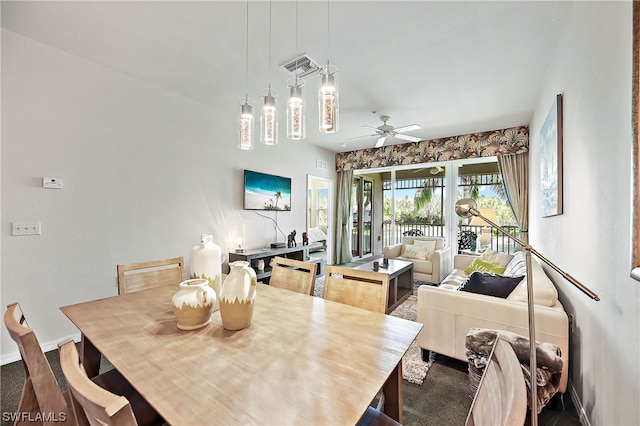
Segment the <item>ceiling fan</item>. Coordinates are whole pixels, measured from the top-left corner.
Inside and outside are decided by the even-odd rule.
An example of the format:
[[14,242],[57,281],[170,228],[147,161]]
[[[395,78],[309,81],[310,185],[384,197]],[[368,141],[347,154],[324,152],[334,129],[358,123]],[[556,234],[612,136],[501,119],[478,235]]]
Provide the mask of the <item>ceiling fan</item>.
[[377,127],[367,126],[361,126],[375,130],[374,134],[347,139],[350,140],[374,136],[378,136],[378,138],[375,147],[377,148],[382,146],[388,137],[393,137],[411,142],[417,142],[421,140],[421,138],[403,134],[405,132],[420,129],[420,125],[415,124],[399,127],[395,127],[386,123],[391,119],[386,114],[379,117],[383,122],[383,124]]

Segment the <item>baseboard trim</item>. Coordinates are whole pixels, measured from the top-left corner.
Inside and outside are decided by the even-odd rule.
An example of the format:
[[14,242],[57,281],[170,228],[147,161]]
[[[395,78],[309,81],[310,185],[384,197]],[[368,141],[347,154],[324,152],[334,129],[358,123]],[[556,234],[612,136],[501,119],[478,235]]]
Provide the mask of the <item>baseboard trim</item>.
[[581,401],[570,379],[568,382],[568,388],[569,394],[575,407],[579,417],[581,425],[586,426],[592,426],[587,416]]
[[[67,340],[72,339],[76,342],[80,342],[80,333],[76,333],[71,335],[57,339],[54,341],[47,342],[41,345],[43,352],[47,352],[53,350],[57,350],[58,343],[63,342]],[[0,359],[0,365],[8,364],[20,360],[21,358],[19,350],[8,354],[2,355]]]

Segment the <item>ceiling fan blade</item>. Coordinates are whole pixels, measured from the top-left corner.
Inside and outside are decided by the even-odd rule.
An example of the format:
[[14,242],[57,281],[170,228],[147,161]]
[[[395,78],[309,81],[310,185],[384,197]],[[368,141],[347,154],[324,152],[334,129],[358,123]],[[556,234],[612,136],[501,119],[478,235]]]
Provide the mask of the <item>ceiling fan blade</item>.
[[399,139],[408,140],[406,141],[414,142],[418,142],[422,139],[421,138],[413,136],[401,134],[395,134],[394,136]]
[[379,138],[376,143],[375,148],[377,148],[381,147],[384,143],[387,137],[388,136],[383,136]]
[[395,132],[405,132],[420,129],[421,127],[420,125],[416,124],[411,124],[413,125],[402,126],[404,127],[399,127],[394,129]]
[[369,134],[371,135],[366,135],[355,137],[349,138],[345,140],[349,141],[347,140],[353,140],[358,139],[371,137],[376,136],[378,136],[378,134]]

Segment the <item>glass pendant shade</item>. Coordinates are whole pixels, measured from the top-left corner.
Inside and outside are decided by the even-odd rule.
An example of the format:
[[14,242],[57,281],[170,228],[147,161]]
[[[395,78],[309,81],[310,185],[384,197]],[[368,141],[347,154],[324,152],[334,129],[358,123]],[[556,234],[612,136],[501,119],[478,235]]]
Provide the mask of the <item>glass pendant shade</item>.
[[304,105],[302,86],[296,82],[290,86],[290,95],[287,107],[287,138],[294,140],[300,140],[305,138],[306,134],[306,129]]
[[254,148],[253,141],[253,134],[254,120],[252,111],[252,107],[246,99],[241,105],[241,110],[239,132],[239,143],[238,148],[245,150],[250,150]]
[[260,142],[266,145],[276,145],[278,142],[278,122],[277,111],[275,105],[275,97],[269,92],[264,98],[264,102],[260,124]]
[[321,84],[318,97],[319,107],[319,130],[323,133],[333,133],[339,131],[339,104],[338,91],[337,68],[328,65],[320,69]]

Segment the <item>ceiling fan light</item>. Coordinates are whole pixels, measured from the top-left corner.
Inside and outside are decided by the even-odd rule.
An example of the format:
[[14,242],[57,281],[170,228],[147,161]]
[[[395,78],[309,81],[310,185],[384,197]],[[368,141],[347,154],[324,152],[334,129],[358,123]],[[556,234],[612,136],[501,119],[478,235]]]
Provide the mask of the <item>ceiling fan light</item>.
[[290,95],[287,106],[287,138],[294,140],[303,140],[306,136],[305,104],[303,96],[302,85],[296,81],[293,85],[290,85]]
[[269,90],[268,94],[263,97],[264,101],[261,117],[260,126],[260,142],[266,145],[276,145],[278,142],[278,123],[277,110],[275,106],[275,98]]
[[339,104],[338,89],[337,68],[329,65],[320,68],[321,85],[318,93],[319,111],[319,129],[321,133],[336,133],[339,129]]

